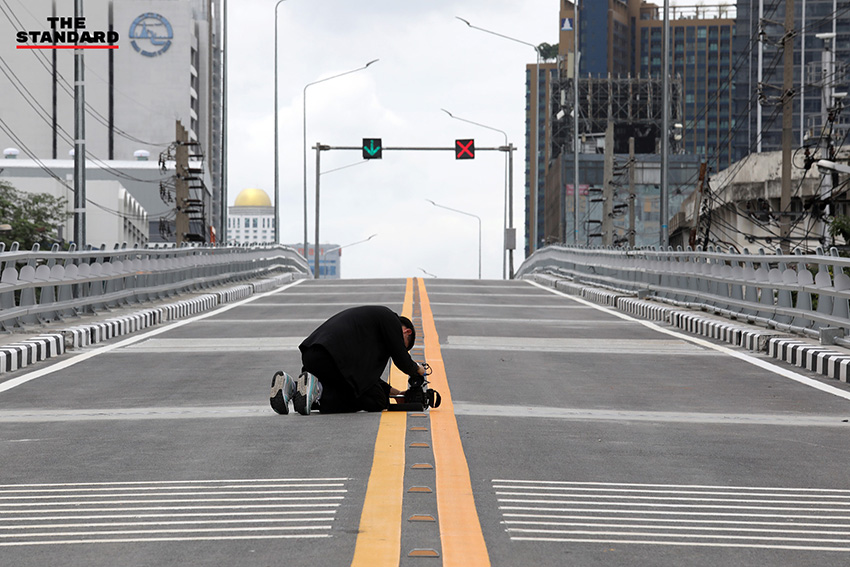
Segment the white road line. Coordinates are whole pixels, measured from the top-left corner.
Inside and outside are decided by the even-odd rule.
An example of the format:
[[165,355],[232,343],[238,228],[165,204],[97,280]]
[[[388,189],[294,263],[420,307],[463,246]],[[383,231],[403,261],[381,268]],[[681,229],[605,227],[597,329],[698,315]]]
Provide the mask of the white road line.
[[[304,501],[327,500],[343,500],[344,496],[322,496],[313,498],[305,497],[275,497],[253,498],[232,498],[210,499],[151,499],[96,501],[86,501],[84,505],[103,505],[126,504],[153,504],[176,503],[196,503],[219,502],[281,502]],[[27,506],[49,506],[54,505],[53,503],[28,503]],[[21,503],[0,503],[0,507],[21,506]]]
[[[465,322],[477,324],[480,323],[490,323],[513,324],[517,322],[517,317],[458,316],[435,316],[435,320],[441,323],[446,322]],[[552,325],[572,327],[586,325],[622,325],[622,321],[583,319],[534,319],[534,325]]]
[[748,363],[823,392],[845,399],[850,401],[850,392],[842,390],[805,376],[751,356],[711,342],[663,328],[651,322],[638,319],[624,314],[618,311],[600,306],[580,298],[566,294],[557,290],[551,289],[532,281],[524,280],[528,283],[557,295],[565,297],[579,303],[610,314],[625,320],[637,322],[649,328],[668,335],[683,339],[703,347],[713,349]]
[[[816,530],[760,528],[750,527],[718,527],[698,525],[694,526],[677,525],[665,520],[669,525],[657,525],[648,526],[644,523],[603,523],[581,522],[530,522],[512,521],[503,523],[511,525],[536,525],[552,527],[581,527],[586,528],[601,527],[623,529],[664,529],[674,531],[703,531],[713,533],[717,532],[730,533],[753,533],[813,535],[848,535],[845,530]],[[545,529],[535,530],[531,528],[511,528],[507,531],[520,531],[531,532],[538,531],[542,533],[552,533],[552,530]],[[783,525],[778,522],[774,525]],[[662,520],[654,520],[658,522]]]
[[1,539],[47,537],[64,537],[94,535],[98,536],[111,535],[170,534],[189,533],[213,533],[269,531],[280,531],[285,532],[297,530],[329,530],[333,527],[327,524],[320,526],[289,526],[271,527],[267,526],[251,527],[237,527],[221,529],[215,528],[175,529],[131,530],[106,530],[54,532],[41,532],[21,534],[0,534]]
[[[805,500],[778,500],[735,498],[706,498],[671,496],[667,495],[659,496],[635,496],[619,494],[615,495],[599,494],[549,494],[514,492],[502,492],[496,491],[496,496],[524,496],[528,498],[549,498],[549,502],[556,503],[560,502],[559,498],[584,498],[590,500],[596,500],[617,499],[647,501],[658,500],[682,502],[725,502],[748,503],[783,504],[812,505],[819,505],[850,506],[850,500],[833,501]],[[510,501],[500,497],[499,501]]]
[[[324,522],[333,521],[333,518],[292,518],[288,519],[274,518],[247,518],[243,519],[221,520],[189,520],[118,522],[79,522],[59,524],[46,524],[42,523],[27,525],[0,526],[0,530],[19,530],[73,528],[79,528],[84,527],[88,528],[109,527],[115,526],[128,527],[186,525],[221,525],[263,523]],[[287,529],[298,529],[297,525]]]
[[486,350],[511,351],[601,353],[615,355],[639,355],[718,356],[715,351],[698,348],[685,341],[630,339],[604,339],[517,337],[489,336],[467,336],[449,335],[441,346],[441,350]]
[[[790,514],[768,513],[760,514],[754,513],[706,511],[702,512],[677,510],[673,511],[657,510],[642,510],[638,511],[642,515],[678,516],[705,517],[767,518],[808,519],[844,521],[850,520],[850,515],[845,516],[806,514]],[[522,506],[499,506],[499,510],[514,510],[518,512],[503,512],[503,516],[545,516],[540,514],[528,514],[528,512],[596,513],[615,514],[633,514],[638,512],[634,510],[610,509],[596,507],[590,508],[553,508]],[[526,514],[518,514],[523,510]]]
[[287,479],[255,479],[148,481],[3,485],[0,498],[0,546],[9,546],[166,541],[198,541],[240,539],[281,539],[330,537],[337,511],[348,492],[344,487],[345,478],[291,478]]
[[617,532],[582,530],[532,530],[516,528],[510,528],[506,531],[513,533],[542,533],[554,535],[599,535],[610,536],[615,535],[636,537],[654,537],[718,539],[761,541],[782,541],[824,543],[845,543],[849,545],[845,550],[850,551],[850,539],[828,538],[773,537],[763,536],[726,535],[720,536],[713,534],[672,534],[660,532]]
[[847,490],[809,488],[747,487],[523,480],[493,479],[491,483],[496,495],[505,528],[511,540],[568,543],[652,544],[657,545],[730,547],[850,551],[850,501]]
[[[181,492],[159,491],[155,494],[140,494],[136,496],[195,496],[224,495],[242,495],[246,496],[253,495],[284,494],[325,494],[332,493],[336,494],[349,492],[345,489],[326,489],[324,490],[285,490],[263,491],[225,491],[203,492]],[[114,494],[105,494],[101,493],[95,494],[66,494],[30,495],[0,496],[0,501],[21,500],[34,500],[47,499],[51,500],[66,499],[79,499],[81,502],[89,498],[127,498],[127,493],[125,492]]]
[[[591,518],[600,521],[630,521],[650,523],[690,524],[705,525],[717,524],[728,525],[759,525],[780,526],[785,528],[789,526],[800,527],[819,527],[835,529],[843,529],[840,533],[846,534],[850,524],[843,524],[810,522],[766,521],[742,520],[731,520],[727,518],[713,520],[698,518],[689,518],[685,519],[672,517],[658,518],[611,516],[601,516],[595,515]],[[519,517],[526,518],[540,518],[535,520],[503,520],[504,524],[526,524],[559,525],[561,522],[545,521],[559,519],[588,520],[588,515],[547,515],[525,514],[502,514],[507,518]]]
[[255,307],[267,309],[271,308],[282,311],[289,309],[294,309],[304,307],[310,308],[335,306],[341,310],[342,308],[366,305],[373,305],[374,301],[359,301],[329,302],[321,302],[309,303],[299,302],[295,303],[267,302],[259,302],[246,305],[246,307]]
[[567,481],[545,480],[505,479],[493,479],[491,483],[517,483],[540,484],[563,485],[589,486],[612,487],[633,487],[691,489],[747,490],[795,491],[804,492],[837,492],[850,494],[850,489],[813,488],[807,487],[767,487],[745,486],[697,485],[671,484],[631,483],[616,483],[589,481]]
[[850,547],[818,546],[785,545],[773,544],[751,544],[727,542],[680,542],[645,540],[602,539],[598,538],[578,538],[510,537],[515,541],[527,541],[573,543],[612,544],[633,544],[689,547],[693,546],[704,547],[735,548],[762,549],[776,549],[802,551],[830,551],[845,552],[850,551]]
[[[648,508],[667,509],[715,509],[748,510],[793,511],[799,512],[804,511],[827,512],[838,513],[836,512],[850,513],[850,507],[844,509],[804,507],[797,505],[788,507],[780,506],[763,506],[696,504],[676,504],[641,502],[605,502],[605,506],[620,506],[638,509]],[[508,503],[562,505],[589,505],[587,500],[566,500],[562,501],[521,499],[499,499],[499,502]]]
[[157,353],[165,354],[170,353],[203,352],[218,353],[241,352],[280,351],[287,349],[296,349],[305,337],[237,337],[149,339],[137,344],[127,346],[117,351],[118,354]]
[[[811,493],[834,493],[844,495],[850,495],[850,490],[844,489],[793,488],[771,487],[700,486],[652,485],[623,485],[599,483],[531,481],[509,481],[493,480],[493,489],[520,489],[524,488],[538,490],[627,492],[640,493],[667,494],[705,494],[742,495],[747,493],[739,491],[760,491],[760,495],[767,495],[788,497],[793,496],[795,492],[800,493],[800,497],[807,497]],[[775,494],[764,494],[764,491],[773,491]],[[532,483],[526,487],[518,483]],[[816,495],[820,497],[827,497],[820,494]],[[732,490],[737,492],[727,492]]]
[[213,418],[235,418],[275,416],[267,404],[251,406],[233,406],[217,407],[213,406],[185,407],[111,408],[71,410],[0,410],[0,423],[8,423],[82,421],[118,420],[130,419],[137,420],[143,420]]
[[117,538],[95,539],[64,540],[27,542],[0,542],[0,547],[10,547],[56,545],[122,543],[174,542],[199,541],[246,540],[289,539],[307,539],[330,538],[332,534],[292,534],[260,535],[242,535],[238,536],[228,535],[220,535],[200,537],[166,537],[144,538]]
[[97,348],[32,372],[24,374],[0,383],[0,393],[4,392],[38,378],[70,367],[110,351],[131,345],[169,331],[216,315],[265,297],[279,293],[291,288],[306,280],[302,279],[271,291],[255,295],[226,305],[218,309],[170,324],[163,327],[122,340],[112,344]]
[[[105,519],[112,518],[116,519],[131,518],[140,519],[144,518],[199,517],[230,517],[247,516],[251,517],[274,516],[283,521],[311,521],[325,517],[327,521],[332,521],[337,510],[320,510],[316,511],[306,510],[294,510],[270,511],[232,512],[161,513],[141,514],[106,514],[45,516],[13,517],[3,517],[3,521],[53,521],[77,519]],[[327,514],[318,518],[280,518],[280,516],[301,516],[302,515]]]
[[[431,302],[431,306],[446,306],[469,307],[483,307],[492,309],[499,308],[512,308],[535,309],[543,309],[547,310],[556,309],[584,309],[580,306],[551,304],[543,305],[521,304],[506,304],[484,303],[456,302]],[[435,318],[439,321],[439,315]]]
[[[260,510],[290,508],[336,508],[340,506],[339,502],[331,503],[311,503],[295,503],[224,505],[172,506],[121,506],[120,511],[154,511],[177,510]],[[22,513],[38,514],[84,512],[110,512],[115,511],[116,507],[90,508],[71,507],[73,508],[42,509],[8,510],[0,510],[0,515]],[[299,511],[294,513],[311,513],[308,511]],[[90,507],[93,503],[86,503]]]
[[[459,401],[454,403],[455,415],[486,416],[550,419],[674,423],[748,425],[763,426],[768,425],[802,427],[803,426],[848,428],[850,424],[847,419],[850,414],[834,416],[824,415],[735,414],[717,413],[614,410],[602,410],[571,408],[539,407],[512,405],[477,404]],[[4,414],[0,411],[0,422]]]
[[[320,483],[318,484],[267,484],[239,485],[241,484],[219,486],[219,488],[235,489],[236,488],[319,488],[344,487],[344,483]],[[98,488],[56,488],[0,490],[0,494],[44,492],[53,494],[59,492],[101,492],[116,489],[113,487],[102,487]],[[135,491],[146,491],[173,490],[177,489],[184,490],[195,488],[199,490],[204,489],[208,489],[209,485],[200,485],[194,486],[177,483],[177,486],[136,486],[131,489]]]
[[0,488],[19,487],[69,487],[92,486],[138,486],[153,485],[178,484],[206,484],[229,483],[254,483],[277,482],[331,482],[352,480],[347,477],[301,478],[250,479],[208,479],[141,481],[86,482],[60,483],[39,483],[17,484],[0,484]]

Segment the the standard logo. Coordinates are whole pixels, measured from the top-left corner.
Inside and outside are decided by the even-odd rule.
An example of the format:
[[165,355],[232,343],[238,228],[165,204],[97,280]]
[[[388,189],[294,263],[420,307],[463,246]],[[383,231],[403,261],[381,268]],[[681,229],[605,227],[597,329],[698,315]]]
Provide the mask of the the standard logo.
[[116,42],[120,39],[117,31],[90,31],[86,29],[86,21],[84,17],[47,17],[50,30],[30,31],[18,31],[16,35],[17,49],[118,49]]
[[136,18],[130,26],[129,35],[132,47],[143,56],[152,57],[161,55],[169,49],[173,39],[173,30],[168,20],[160,14],[152,13],[144,13]]

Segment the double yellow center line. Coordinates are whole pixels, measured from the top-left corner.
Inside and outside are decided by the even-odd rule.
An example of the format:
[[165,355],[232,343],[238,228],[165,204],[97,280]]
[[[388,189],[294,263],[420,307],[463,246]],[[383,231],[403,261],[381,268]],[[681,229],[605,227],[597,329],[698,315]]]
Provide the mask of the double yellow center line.
[[[432,387],[442,394],[441,408],[429,410],[434,461],[437,508],[443,565],[471,567],[489,566],[490,562],[474,501],[467,463],[460,438],[434,320],[424,281],[420,279],[408,279],[402,313],[410,318],[413,308],[413,286],[418,285],[419,297],[426,358],[433,371],[430,380]],[[404,492],[406,412],[384,412],[381,417],[375,445],[372,470],[369,478],[352,567],[398,567],[401,555],[402,505]],[[400,384],[404,377],[393,367],[391,373],[391,383]]]

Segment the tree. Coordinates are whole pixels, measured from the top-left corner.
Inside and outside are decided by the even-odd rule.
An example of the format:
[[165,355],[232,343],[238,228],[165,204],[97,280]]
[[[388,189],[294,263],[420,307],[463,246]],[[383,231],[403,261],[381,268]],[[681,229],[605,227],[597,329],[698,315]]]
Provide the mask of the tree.
[[0,224],[7,224],[11,226],[11,230],[0,232],[0,242],[4,242],[8,248],[12,242],[18,242],[22,250],[28,250],[36,243],[46,247],[59,240],[58,228],[65,223],[69,215],[66,211],[67,200],[44,193],[30,193],[19,191],[6,181],[0,180]]
[[542,60],[544,61],[555,60],[557,59],[559,52],[559,44],[552,45],[547,43],[541,43],[538,47],[538,51]]

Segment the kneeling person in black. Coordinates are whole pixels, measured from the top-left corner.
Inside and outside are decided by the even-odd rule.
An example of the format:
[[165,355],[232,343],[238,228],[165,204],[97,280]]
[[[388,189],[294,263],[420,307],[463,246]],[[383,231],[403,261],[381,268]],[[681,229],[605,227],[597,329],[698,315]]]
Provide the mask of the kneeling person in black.
[[317,403],[321,413],[342,413],[362,411],[381,411],[389,407],[389,397],[403,393],[381,379],[389,359],[406,375],[425,375],[424,367],[413,361],[408,352],[415,342],[415,331],[410,320],[383,306],[362,306],[344,310],[327,320],[299,345],[302,356],[302,373],[296,381],[280,371],[273,380],[271,406],[279,413],[288,413],[288,400],[290,396],[297,412],[307,416]]

